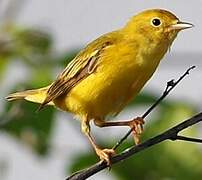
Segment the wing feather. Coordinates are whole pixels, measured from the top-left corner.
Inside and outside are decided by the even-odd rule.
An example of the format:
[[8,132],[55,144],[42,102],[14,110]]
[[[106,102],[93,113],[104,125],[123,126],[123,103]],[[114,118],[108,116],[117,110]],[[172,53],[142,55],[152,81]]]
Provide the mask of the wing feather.
[[90,46],[85,49],[78,54],[67,66],[64,70],[51,85],[47,92],[47,95],[45,99],[41,105],[40,104],[39,110],[41,109],[47,104],[51,101],[64,94],[64,93],[68,93],[77,83],[88,76],[89,75],[94,72],[97,66],[100,56],[106,47],[112,45],[112,41],[111,43],[107,38],[108,41],[103,41],[105,42],[95,44],[91,51],[89,51]]

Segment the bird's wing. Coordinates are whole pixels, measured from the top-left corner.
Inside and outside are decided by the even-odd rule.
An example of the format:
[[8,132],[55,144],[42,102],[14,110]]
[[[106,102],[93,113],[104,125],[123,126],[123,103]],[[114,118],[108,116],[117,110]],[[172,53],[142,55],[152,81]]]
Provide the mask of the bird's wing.
[[51,101],[55,99],[65,93],[67,93],[76,85],[83,79],[85,78],[95,71],[96,67],[97,67],[98,61],[101,55],[105,49],[106,48],[113,44],[108,38],[104,38],[94,42],[90,44],[75,57],[67,66],[64,70],[51,85],[47,92],[47,95],[45,99],[41,105],[40,104],[39,111],[45,105],[49,103]]

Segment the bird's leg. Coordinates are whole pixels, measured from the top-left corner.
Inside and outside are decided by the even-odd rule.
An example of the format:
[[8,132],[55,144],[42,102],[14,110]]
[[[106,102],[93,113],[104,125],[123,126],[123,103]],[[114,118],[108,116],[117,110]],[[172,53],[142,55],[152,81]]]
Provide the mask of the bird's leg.
[[92,136],[90,132],[90,126],[89,121],[87,121],[83,120],[82,122],[81,129],[82,127],[82,132],[87,136],[94,149],[96,153],[99,157],[101,160],[106,161],[108,166],[110,167],[111,165],[111,155],[112,157],[115,153],[116,152],[112,149],[102,149],[95,143],[95,139]]
[[129,126],[132,130],[133,136],[135,143],[135,144],[139,144],[140,142],[140,136],[143,131],[143,129],[144,119],[140,117],[138,117],[132,120],[126,121],[120,121],[110,122],[106,122],[102,120],[97,119],[93,121],[96,123],[94,124],[100,127],[118,126]]

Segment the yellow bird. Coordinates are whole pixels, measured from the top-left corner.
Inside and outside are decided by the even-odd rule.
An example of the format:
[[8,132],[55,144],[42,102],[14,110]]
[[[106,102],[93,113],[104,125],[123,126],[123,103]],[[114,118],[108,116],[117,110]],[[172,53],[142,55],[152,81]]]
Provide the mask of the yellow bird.
[[143,119],[138,118],[128,121],[110,122],[104,121],[107,115],[119,113],[127,104],[131,99],[135,97],[151,77],[158,66],[160,61],[168,50],[179,31],[185,29],[193,27],[190,23],[181,22],[175,15],[168,11],[160,9],[150,9],[142,12],[132,17],[124,27],[115,31],[103,35],[86,46],[67,66],[64,70],[51,85],[43,88],[10,94],[7,98],[9,101],[23,98],[29,101],[40,103],[40,109],[46,105],[53,105],[64,111],[70,112],[77,116],[81,121],[81,128],[83,133],[87,136],[100,159],[106,161],[110,166],[110,158],[114,153],[114,149],[101,149],[96,143],[90,132],[90,121],[93,120],[95,124],[100,127],[113,126],[128,126],[133,129],[133,135],[137,144],[139,141],[139,135],[142,131]]

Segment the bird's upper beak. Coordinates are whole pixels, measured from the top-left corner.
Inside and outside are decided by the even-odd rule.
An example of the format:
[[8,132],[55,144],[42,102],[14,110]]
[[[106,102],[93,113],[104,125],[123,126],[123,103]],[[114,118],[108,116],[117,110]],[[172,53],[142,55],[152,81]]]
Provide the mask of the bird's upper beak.
[[178,21],[176,24],[173,24],[169,26],[169,30],[177,30],[178,31],[190,28],[194,27],[194,25],[190,23]]

